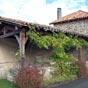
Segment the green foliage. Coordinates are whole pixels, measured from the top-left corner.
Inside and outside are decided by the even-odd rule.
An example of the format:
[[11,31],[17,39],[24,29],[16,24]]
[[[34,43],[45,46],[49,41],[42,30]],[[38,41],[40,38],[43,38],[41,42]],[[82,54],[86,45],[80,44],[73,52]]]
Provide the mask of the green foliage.
[[88,46],[88,42],[83,39],[70,35],[66,36],[68,35],[61,33],[55,33],[46,35],[42,35],[40,32],[36,31],[36,25],[32,25],[34,26],[27,32],[27,36],[29,36],[30,40],[40,48],[44,48],[49,49],[51,47],[53,48],[53,52],[50,58],[51,60],[55,62],[54,66],[59,68],[61,71],[60,75],[64,76],[65,77],[66,77],[70,74],[76,74],[77,70],[77,66],[75,64],[73,67],[73,62],[74,64],[75,60],[74,56],[68,53],[68,51],[72,48],[78,49],[79,48],[84,46]]
[[27,35],[30,37],[30,41],[35,44],[40,48],[44,48],[48,49],[49,46],[51,46],[50,40],[52,39],[47,35],[45,36],[40,35],[42,34],[40,33],[35,30],[34,29],[35,26],[34,25],[32,29],[31,27],[31,29],[28,33],[27,31]]

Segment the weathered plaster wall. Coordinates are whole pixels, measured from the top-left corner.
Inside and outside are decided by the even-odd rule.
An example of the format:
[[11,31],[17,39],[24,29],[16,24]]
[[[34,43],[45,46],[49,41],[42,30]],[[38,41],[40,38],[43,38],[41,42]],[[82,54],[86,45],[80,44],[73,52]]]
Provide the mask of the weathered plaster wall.
[[47,50],[49,49],[41,49],[36,46],[28,45],[30,46],[26,47],[26,54],[27,58],[26,56],[27,62],[27,64],[35,66],[40,66],[38,67],[45,66],[49,66],[50,62],[49,57],[51,55],[52,51],[51,49]]
[[86,20],[80,20],[69,22],[59,24],[53,25],[56,26],[63,30],[74,30],[74,31],[83,33],[88,34],[88,19],[84,19]]
[[[15,38],[14,39],[8,38],[3,38],[5,39],[0,39],[0,78],[6,78],[7,76],[6,75],[10,69],[13,69],[19,67],[19,62],[18,64],[19,58],[18,54],[16,57],[16,52],[17,52],[19,48],[18,49],[18,44]],[[51,49],[49,50],[43,49],[39,49],[38,47],[27,44],[26,49],[26,65],[30,65],[40,67],[45,67],[46,70],[46,67],[50,65],[50,62],[48,58],[51,54],[52,50]]]
[[[11,68],[18,67],[19,66],[18,63],[19,56],[16,56],[16,52],[18,51],[18,44],[16,40],[17,39],[6,38],[4,39],[0,39],[0,69],[4,70],[6,72]],[[39,49],[38,47],[34,46],[30,45],[32,44],[27,44],[26,49],[26,63],[27,65],[31,65],[41,67],[46,67],[43,69],[47,70],[45,69],[49,69],[47,67],[49,67],[50,63],[50,60],[48,59],[49,57],[52,53],[52,49],[47,50],[45,49]],[[88,52],[85,51],[85,49],[87,50],[87,48],[86,48],[84,49],[83,50],[84,55],[83,53],[84,57],[84,58],[88,59]],[[71,52],[77,59],[78,55],[78,52],[75,50],[71,50]],[[6,62],[8,63],[5,63]]]
[[4,39],[0,39],[0,67],[5,69],[6,70],[7,70],[15,66],[17,66],[18,58],[16,55],[17,49],[18,51],[18,46],[16,41],[15,40],[15,39],[8,38],[10,39],[6,38]]
[[[19,66],[15,64],[18,64],[19,58],[19,56],[16,56],[16,52],[17,52],[19,48],[18,49],[18,44],[16,40],[17,39],[6,38],[4,39],[0,39],[0,67],[4,67],[6,69],[10,68],[14,66]],[[27,44],[26,49],[26,63],[27,65],[31,65],[36,66],[36,65],[41,67],[42,66],[46,66],[46,67],[50,64],[50,60],[48,59],[49,57],[52,53],[52,49],[47,50],[45,49],[40,49],[36,46],[29,44]],[[83,51],[83,58],[86,60],[88,60],[88,48],[85,48],[84,46]],[[78,51],[74,49],[73,49],[69,51],[71,52],[69,53],[71,53],[76,57],[74,58],[78,58]]]
[[[16,40],[17,39],[6,38],[4,39],[0,39],[0,66],[6,69],[7,71],[10,67],[11,68],[19,65],[15,65],[18,64],[19,58],[19,56],[16,56],[16,52],[17,52],[19,48],[18,49],[18,44]],[[29,65],[37,66],[35,65],[40,66],[44,66],[42,65],[48,66],[50,62],[48,58],[49,58],[50,55],[52,50],[40,49],[36,46],[28,45],[27,43],[26,50],[26,64]]]

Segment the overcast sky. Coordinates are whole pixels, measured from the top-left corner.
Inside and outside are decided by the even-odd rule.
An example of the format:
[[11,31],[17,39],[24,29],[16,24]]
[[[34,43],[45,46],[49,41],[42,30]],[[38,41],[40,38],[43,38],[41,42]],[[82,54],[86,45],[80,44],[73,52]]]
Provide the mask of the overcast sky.
[[51,21],[56,20],[57,16],[57,8],[62,8],[62,16],[64,16],[75,11],[80,10],[88,11],[88,0],[0,0],[0,16],[8,17],[11,18],[18,19],[30,22],[38,23],[43,24],[49,24]]

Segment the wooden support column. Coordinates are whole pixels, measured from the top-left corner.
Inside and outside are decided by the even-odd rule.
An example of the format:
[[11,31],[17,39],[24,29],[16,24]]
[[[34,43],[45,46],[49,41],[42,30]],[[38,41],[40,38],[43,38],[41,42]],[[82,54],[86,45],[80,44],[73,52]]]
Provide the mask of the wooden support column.
[[82,47],[78,49],[78,60],[82,60],[83,56],[82,55]]
[[25,66],[25,58],[26,60],[25,55],[25,45],[28,39],[28,37],[26,37],[25,32],[21,31],[19,34],[19,36],[15,35],[15,36],[17,40],[19,45],[20,57],[20,64],[21,68]]
[[87,75],[87,72],[86,63],[83,57],[83,53],[82,48],[79,48],[78,51],[78,61],[76,62],[78,66],[78,77],[81,78]]

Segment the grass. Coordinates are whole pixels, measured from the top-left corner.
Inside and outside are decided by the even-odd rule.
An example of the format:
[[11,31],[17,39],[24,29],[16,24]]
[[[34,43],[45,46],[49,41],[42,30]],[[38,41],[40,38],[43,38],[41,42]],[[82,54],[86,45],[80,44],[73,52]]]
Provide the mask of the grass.
[[0,88],[17,88],[14,86],[16,85],[11,82],[5,79],[0,79]]

